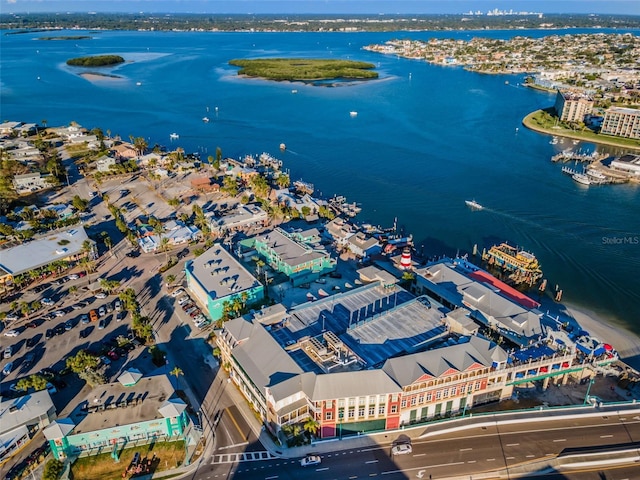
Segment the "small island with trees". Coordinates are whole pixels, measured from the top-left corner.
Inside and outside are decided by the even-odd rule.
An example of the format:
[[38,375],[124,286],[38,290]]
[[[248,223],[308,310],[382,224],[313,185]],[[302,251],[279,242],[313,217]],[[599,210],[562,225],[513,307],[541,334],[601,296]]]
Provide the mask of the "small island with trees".
[[100,55],[98,56],[80,57],[67,60],[66,64],[72,66],[91,67],[95,67],[116,65],[125,62],[124,58],[120,56],[116,55]]
[[240,68],[237,74],[279,81],[297,81],[308,82],[345,79],[356,80],[378,79],[378,73],[372,70],[375,66],[370,63],[349,60],[333,59],[272,58],[266,59],[232,59],[229,64]]
[[74,41],[92,39],[92,37],[91,36],[83,35],[79,35],[77,36],[49,36],[39,37],[38,40],[45,41],[63,41],[76,40]]

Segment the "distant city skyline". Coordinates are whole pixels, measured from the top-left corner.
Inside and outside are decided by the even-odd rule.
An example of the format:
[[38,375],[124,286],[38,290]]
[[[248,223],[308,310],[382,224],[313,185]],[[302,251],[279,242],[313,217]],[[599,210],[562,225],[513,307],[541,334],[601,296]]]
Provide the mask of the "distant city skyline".
[[549,14],[553,13],[598,14],[619,14],[640,15],[640,2],[636,0],[615,0],[611,1],[597,0],[501,0],[497,1],[485,0],[0,0],[1,13],[71,12],[176,13],[242,14],[415,14],[459,14],[479,11],[485,13],[490,10],[540,12]]

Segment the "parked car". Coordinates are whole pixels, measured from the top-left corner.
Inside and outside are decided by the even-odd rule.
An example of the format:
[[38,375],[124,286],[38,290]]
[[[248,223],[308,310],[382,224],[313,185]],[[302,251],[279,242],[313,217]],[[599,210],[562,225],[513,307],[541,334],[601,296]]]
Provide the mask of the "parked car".
[[98,316],[100,317],[104,317],[106,315],[106,311],[104,306],[101,306],[98,310]]
[[22,365],[22,368],[26,370],[27,369],[32,365],[35,358],[35,354],[33,352],[29,352],[24,358]]
[[13,368],[13,362],[8,362],[2,371],[2,373],[4,376],[8,376],[11,372]]
[[190,298],[186,295],[184,296],[179,298],[178,300],[178,304],[181,305],[185,304],[186,302],[190,301]]
[[115,316],[115,320],[118,322],[120,322],[124,319],[125,315],[125,312],[123,311],[118,311]]
[[183,258],[189,255],[189,250],[190,249],[186,248],[177,253],[177,258],[179,259]]
[[27,348],[31,348],[35,346],[38,342],[38,335],[28,339],[26,342],[26,346]]
[[116,299],[113,305],[115,310],[118,311],[118,312],[123,310],[123,306],[121,301],[120,299]]
[[80,316],[80,320],[83,325],[88,324],[90,320],[89,321],[89,316],[87,314],[83,314]]
[[91,321],[93,322],[98,321],[98,313],[95,311],[97,310],[91,310],[89,314],[90,318]]
[[98,329],[103,329],[107,326],[106,325],[105,319],[100,319],[98,326]]
[[107,357],[106,356],[102,356],[98,358],[100,359],[100,361],[105,365],[109,365],[111,364],[111,360]]
[[73,327],[73,322],[71,320],[67,320],[64,325],[65,332],[66,331],[70,331]]
[[339,279],[342,278],[342,274],[336,271],[331,271],[329,274],[329,275],[331,278],[335,278]]
[[304,466],[302,467],[317,465],[321,463],[321,459],[320,456],[316,455],[308,455],[300,461],[301,466]]
[[57,317],[61,317],[65,315],[65,312],[62,310],[58,310],[52,313]]
[[3,354],[3,358],[6,359],[10,358],[13,354],[13,349],[10,345],[6,347]]
[[80,278],[79,275],[75,274],[71,274],[66,277],[70,280],[75,280]]
[[106,293],[102,292],[100,292],[96,294],[95,297],[99,299],[103,299],[107,297]]
[[27,329],[28,328],[37,328],[38,324],[35,322],[33,321],[26,324]]
[[19,333],[17,330],[13,329],[4,332],[4,336],[9,337],[16,337],[20,334]]
[[42,304],[46,306],[52,306],[56,303],[54,301],[49,298],[43,298],[41,301]]
[[45,335],[45,339],[48,340],[54,337],[55,335],[55,333],[53,329],[47,329]]
[[412,453],[412,448],[411,444],[406,443],[402,443],[396,445],[392,447],[392,455],[401,455],[408,454]]
[[13,313],[8,313],[10,314],[6,315],[5,320],[10,321],[16,321],[20,318],[19,317],[17,314]]
[[54,328],[54,331],[56,335],[60,335],[64,333],[65,331],[65,324],[63,323],[59,324]]
[[84,308],[78,303],[74,304],[70,307],[74,310],[78,310]]
[[171,296],[175,298],[175,297],[179,297],[181,295],[185,294],[185,293],[184,289],[180,288],[179,288],[175,290],[171,293]]

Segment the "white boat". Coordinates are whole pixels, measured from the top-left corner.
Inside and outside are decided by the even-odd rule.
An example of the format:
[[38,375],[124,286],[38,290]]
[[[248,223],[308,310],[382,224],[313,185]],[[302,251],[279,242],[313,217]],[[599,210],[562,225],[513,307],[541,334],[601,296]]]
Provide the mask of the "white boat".
[[297,94],[298,92],[298,90],[296,89],[292,89],[291,92],[293,94]]
[[208,123],[210,120],[209,118],[205,116],[205,117],[202,118],[202,120],[204,123]]
[[557,137],[553,137],[551,141],[549,143],[553,145],[557,144],[558,143],[558,139]]
[[578,173],[574,173],[576,174],[572,175],[572,179],[578,183],[585,185],[589,185],[592,183],[591,182],[587,175],[582,174]]
[[286,149],[286,145],[285,143],[281,143],[280,145],[280,149],[281,151],[285,151]]
[[308,301],[314,301],[318,299],[312,294],[312,293],[308,292],[306,295]]
[[140,86],[143,84],[140,82],[136,82],[136,86]]
[[351,117],[357,117],[358,113],[357,111],[351,111],[350,114]]
[[325,291],[323,289],[319,289],[318,291],[318,295],[321,297],[326,297],[330,295]]
[[465,204],[470,208],[473,210],[482,210],[485,208],[484,207],[474,200],[465,200]]
[[170,139],[177,139],[179,138],[179,134],[175,133],[171,133],[170,135]]
[[607,177],[601,172],[597,170],[593,169],[588,169],[587,171],[587,175],[595,179],[600,180],[606,180]]

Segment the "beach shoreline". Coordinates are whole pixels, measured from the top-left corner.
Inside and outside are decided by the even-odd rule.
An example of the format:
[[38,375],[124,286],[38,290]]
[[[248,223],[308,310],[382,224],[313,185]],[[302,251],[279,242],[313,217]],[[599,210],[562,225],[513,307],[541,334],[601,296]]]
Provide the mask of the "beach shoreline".
[[85,72],[77,74],[87,80],[91,82],[115,82],[127,80],[125,78],[114,75],[110,75],[92,72]]
[[611,344],[618,353],[620,360],[635,370],[640,372],[640,336],[621,325],[617,325],[612,323],[596,313],[582,307],[573,304],[563,303],[567,310],[567,312],[583,329],[589,332],[592,336],[603,342]]

